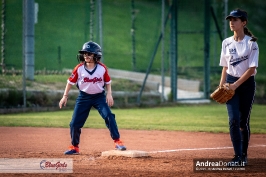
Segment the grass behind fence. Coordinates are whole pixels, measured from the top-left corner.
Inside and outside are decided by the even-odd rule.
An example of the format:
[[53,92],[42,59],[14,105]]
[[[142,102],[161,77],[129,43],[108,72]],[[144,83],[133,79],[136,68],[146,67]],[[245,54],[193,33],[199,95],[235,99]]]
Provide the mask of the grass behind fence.
[[[60,70],[64,68],[68,68],[73,69],[77,63],[76,56],[77,52],[81,49],[83,43],[89,40],[90,32],[90,1],[86,0],[34,0],[39,4],[38,17],[38,21],[35,25],[35,70],[41,70],[45,68],[49,70]],[[131,1],[119,0],[102,0],[103,20],[103,30],[104,62],[108,67],[126,70],[133,70],[132,62],[132,41],[131,30],[132,26],[131,15]],[[204,28],[204,1],[184,0],[179,2],[178,13],[178,66],[183,67],[195,67],[204,65],[204,38],[203,34]],[[135,0],[136,16],[135,26],[136,48],[136,65],[137,71],[145,72],[148,67],[161,31],[161,1],[157,0]],[[7,0],[6,7],[3,12],[5,16],[5,57],[4,61],[8,69],[14,68],[21,69],[22,65],[22,1],[14,0]],[[211,17],[210,50],[210,66],[218,66],[219,60],[221,44],[214,21]],[[165,31],[165,62],[166,72],[170,69],[169,57],[170,43],[170,20],[169,18]],[[161,68],[161,46],[160,46],[155,57],[151,72],[160,72]],[[262,27],[252,19],[249,27],[254,34],[260,39],[264,39],[264,32],[258,33],[258,29]],[[221,10],[222,3],[212,1],[211,4],[217,8],[217,18],[220,29],[223,24],[223,16]],[[98,21],[96,17],[97,6],[95,6],[95,14],[93,34],[95,42],[99,42]],[[256,8],[261,2],[249,4],[245,3],[241,3],[241,7],[245,8],[250,14],[254,13],[249,9]],[[230,1],[229,5],[229,9],[235,8],[240,2]],[[261,59],[259,70],[264,73],[265,62]],[[259,44],[260,48],[264,48],[265,44],[264,40],[259,40]],[[168,11],[168,1],[166,1],[165,16]],[[261,58],[265,58],[265,52],[260,53]],[[228,35],[232,35],[232,32],[228,31]],[[256,29],[254,25],[259,25]],[[0,6],[2,9],[2,2]]]
[[[226,133],[229,132],[227,113],[225,105],[213,104],[208,105],[196,105],[192,106],[180,105],[172,107],[166,107],[142,109],[137,108],[133,109],[113,109],[113,113],[116,115],[116,119],[119,129],[148,130],[186,131],[191,131],[212,132],[217,133],[222,132]],[[0,115],[0,126],[21,127],[59,127],[68,128],[73,111],[71,110],[62,110],[60,111],[52,112],[30,113],[18,114]],[[251,124],[251,133],[266,133],[266,124],[265,120],[266,110],[266,105],[254,105],[251,116],[250,124]],[[86,128],[106,128],[103,120],[96,110],[92,110],[88,119],[84,126]]]

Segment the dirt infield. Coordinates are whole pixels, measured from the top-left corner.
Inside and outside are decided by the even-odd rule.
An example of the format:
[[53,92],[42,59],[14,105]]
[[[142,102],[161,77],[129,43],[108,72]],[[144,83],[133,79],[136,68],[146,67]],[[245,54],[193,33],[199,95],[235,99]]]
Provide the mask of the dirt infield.
[[[113,142],[110,137],[107,129],[82,129],[80,148],[80,155],[67,156],[63,154],[70,144],[69,128],[34,128],[20,127],[16,128],[8,127],[0,127],[0,135],[1,145],[0,158],[73,158],[73,173],[63,174],[47,174],[43,173],[38,176],[146,176],[220,176],[264,176],[266,173],[266,134],[251,134],[249,153],[249,165],[241,171],[216,171],[212,172],[200,171],[195,171],[193,160],[198,159],[232,159],[233,151],[230,139],[229,134],[219,134],[199,132],[158,131],[152,131],[120,130],[121,138],[129,150],[137,150],[146,151],[151,155],[148,157],[132,158],[128,157],[118,157],[114,156],[108,157],[101,157],[101,151],[113,150]],[[36,174],[27,174],[23,173],[17,174],[8,174],[0,173],[0,176],[36,176]]]

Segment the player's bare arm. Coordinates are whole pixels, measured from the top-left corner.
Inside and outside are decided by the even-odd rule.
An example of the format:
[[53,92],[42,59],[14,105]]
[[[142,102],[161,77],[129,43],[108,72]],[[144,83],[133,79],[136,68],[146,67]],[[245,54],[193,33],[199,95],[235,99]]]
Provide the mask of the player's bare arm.
[[221,75],[221,77],[219,86],[221,86],[225,83],[226,77],[227,72],[226,74],[227,67],[223,67]]
[[68,94],[70,90],[72,85],[68,83],[67,82],[66,86],[63,96],[59,103],[59,106],[61,110],[62,106],[66,106],[66,105],[68,98]]
[[107,84],[106,87],[107,92],[106,97],[106,101],[108,105],[109,106],[111,106],[109,107],[113,106],[114,102],[113,100],[111,87],[111,83],[109,84]]

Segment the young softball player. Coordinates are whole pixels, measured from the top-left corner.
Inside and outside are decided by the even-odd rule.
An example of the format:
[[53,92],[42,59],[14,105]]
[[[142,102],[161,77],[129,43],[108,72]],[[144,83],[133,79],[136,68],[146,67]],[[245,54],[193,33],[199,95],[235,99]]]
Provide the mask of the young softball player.
[[248,16],[246,11],[239,9],[234,9],[226,18],[229,22],[230,28],[234,35],[223,40],[220,60],[220,64],[223,68],[221,73],[220,86],[226,83],[230,83],[229,87],[235,91],[235,95],[226,103],[229,120],[230,135],[235,154],[233,160],[229,163],[232,166],[239,164],[243,165],[247,165],[247,153],[250,136],[250,119],[251,111],[254,99],[256,86],[255,81],[255,76],[257,72],[256,68],[258,67],[259,49],[257,42],[256,43],[257,38],[247,29]]
[[[114,141],[115,149],[120,150],[126,150],[126,148],[120,140],[120,136],[116,122],[115,118],[115,114],[112,113],[109,107],[113,106],[114,103],[112,95],[111,84],[111,79],[108,73],[106,66],[100,62],[99,62],[102,55],[101,48],[97,43],[90,41],[84,44],[82,50],[79,51],[79,56],[81,62],[75,67],[71,75],[68,80],[63,96],[59,103],[60,108],[67,103],[68,95],[72,85],[76,85],[80,91],[75,106],[74,111],[70,125],[71,147],[70,145],[69,150],[65,151],[65,154],[70,155],[79,153],[79,148],[81,129],[85,123],[92,107],[98,110],[99,114],[101,115],[104,120],[106,125],[110,132],[111,137]],[[106,95],[105,92],[105,85],[106,87]]]

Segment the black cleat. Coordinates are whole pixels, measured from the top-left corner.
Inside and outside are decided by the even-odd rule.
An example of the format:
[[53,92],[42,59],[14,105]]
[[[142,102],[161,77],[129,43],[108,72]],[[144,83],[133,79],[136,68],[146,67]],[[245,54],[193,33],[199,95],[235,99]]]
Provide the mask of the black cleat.
[[249,165],[248,164],[248,159],[246,154],[243,154],[242,157],[242,162],[244,165],[245,166]]
[[241,167],[245,166],[245,165],[242,160],[242,157],[240,156],[235,155],[233,159],[229,162],[228,162],[227,166],[230,167]]

